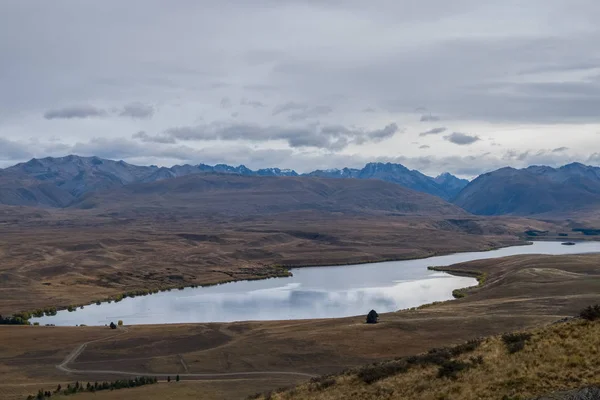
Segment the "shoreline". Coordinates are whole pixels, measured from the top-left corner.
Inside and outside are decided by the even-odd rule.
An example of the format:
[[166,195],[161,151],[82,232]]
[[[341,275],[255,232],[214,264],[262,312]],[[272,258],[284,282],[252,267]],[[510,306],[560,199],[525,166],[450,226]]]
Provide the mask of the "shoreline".
[[[100,301],[92,301],[88,303],[64,307],[55,307],[56,312],[63,311],[75,312],[84,307],[94,305],[101,305],[106,303],[119,302],[126,298],[132,298],[177,290],[193,289],[201,287],[212,287],[230,283],[285,278],[293,276],[292,270],[297,269],[332,267],[342,267],[356,265],[377,264],[391,262],[417,260],[424,260],[437,257],[456,254],[471,253],[483,253],[511,247],[515,247],[532,245],[533,241],[524,241],[522,240],[515,243],[502,246],[496,246],[481,250],[464,250],[445,252],[435,252],[424,257],[407,257],[391,259],[384,259],[376,261],[371,261],[331,264],[319,264],[289,265],[281,264],[273,265],[272,268],[280,268],[283,274],[260,277],[241,279],[235,279],[213,283],[196,285],[180,286],[157,289],[142,289],[134,290]],[[30,326],[39,321],[29,321],[38,318],[51,317],[57,314],[37,316],[32,312],[27,312],[32,316],[28,319]],[[39,326],[44,326],[40,322]],[[393,312],[403,311],[397,310]],[[131,293],[138,292],[139,294]]]

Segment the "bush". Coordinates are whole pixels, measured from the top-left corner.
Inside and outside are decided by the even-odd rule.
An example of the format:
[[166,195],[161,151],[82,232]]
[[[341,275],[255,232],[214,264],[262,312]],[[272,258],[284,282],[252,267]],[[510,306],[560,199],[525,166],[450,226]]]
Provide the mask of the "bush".
[[370,365],[360,369],[357,375],[359,379],[368,384],[370,384],[388,377],[407,372],[409,368],[409,364],[403,360],[399,360],[377,364]]
[[[452,358],[474,351],[479,347],[482,341],[481,339],[475,339],[459,345],[451,347],[435,348],[431,349],[428,353],[424,354],[406,357],[392,361],[369,365],[359,369],[357,373],[358,378],[364,382],[370,384],[379,380],[395,375],[406,372],[412,367],[420,366],[435,365],[448,369],[457,368],[447,363],[453,363]],[[483,363],[483,357],[471,357],[471,361],[470,366]],[[445,370],[441,372],[445,377],[448,372]]]
[[311,378],[310,383],[312,384],[311,389],[313,389],[319,391],[323,390],[332,386],[336,384],[336,381],[334,377],[330,376],[323,376],[319,377]]
[[596,305],[587,307],[580,312],[580,317],[585,320],[591,321],[595,321],[600,319],[600,305]]
[[459,372],[463,371],[471,367],[472,364],[460,361],[450,360],[443,363],[440,367],[438,371],[438,378],[445,378],[456,379]]
[[374,324],[378,322],[378,317],[379,317],[378,313],[374,310],[371,310],[368,314],[366,318],[366,323],[369,324]]
[[510,333],[502,335],[502,339],[507,348],[508,352],[511,354],[521,351],[524,347],[526,343],[532,336],[530,333]]

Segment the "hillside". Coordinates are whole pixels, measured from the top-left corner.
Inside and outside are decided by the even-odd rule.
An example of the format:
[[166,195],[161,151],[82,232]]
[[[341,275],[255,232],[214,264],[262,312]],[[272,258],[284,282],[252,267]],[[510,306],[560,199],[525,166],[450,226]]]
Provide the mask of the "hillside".
[[343,374],[318,378],[290,390],[248,397],[251,399],[324,399],[328,400],[358,398],[367,400],[384,399],[460,400],[535,399],[578,400],[597,399],[600,394],[600,359],[597,355],[600,347],[600,321],[575,320],[528,331],[491,337],[483,340],[475,340],[454,347],[433,349],[424,354],[406,357],[353,369]]
[[[235,167],[223,164],[219,164],[212,166],[204,164],[192,165],[177,165],[170,167],[138,166],[119,161],[108,160],[97,157],[83,157],[71,155],[67,157],[34,159],[5,169],[0,171],[0,204],[26,206],[37,206],[63,208],[77,201],[86,193],[115,188],[134,183],[148,183],[195,174],[226,174],[248,176],[295,177],[300,176],[296,171],[276,168],[252,170],[242,165]],[[346,168],[342,171],[352,171],[347,174],[333,171],[316,171],[301,176],[316,176],[334,178],[378,179],[398,184],[404,187],[435,195],[447,200],[451,198],[469,182],[445,173],[434,179],[415,171],[411,171],[399,164],[370,163],[361,170]]]
[[524,169],[505,168],[481,175],[470,183],[461,191],[453,202],[457,205],[472,213],[480,215],[517,215],[526,216],[544,214],[571,213],[588,209],[597,209],[600,205],[600,168],[574,163],[556,169],[542,166],[535,166]]
[[419,216],[467,216],[465,211],[437,197],[407,189],[402,186],[378,180],[340,180],[311,177],[265,177],[222,174],[193,175],[150,183],[128,185],[108,191],[90,193],[74,204],[71,208],[108,210],[122,213],[152,211],[170,212],[180,214],[193,211],[195,214],[239,216],[261,214],[269,214],[300,211],[307,211],[357,213],[392,213],[396,215]]

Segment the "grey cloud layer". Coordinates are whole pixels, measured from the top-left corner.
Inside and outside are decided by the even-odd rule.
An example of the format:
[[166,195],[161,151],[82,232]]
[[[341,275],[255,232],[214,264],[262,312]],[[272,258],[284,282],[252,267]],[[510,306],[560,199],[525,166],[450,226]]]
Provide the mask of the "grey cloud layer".
[[[56,119],[73,119],[96,118],[102,118],[107,117],[111,114],[107,110],[87,105],[82,105],[76,106],[48,110],[44,115],[44,118],[49,120]],[[137,102],[133,103],[127,104],[120,109],[116,108],[111,111],[116,115],[122,117],[127,117],[135,119],[144,119],[151,118],[154,114],[154,109],[152,106]]]
[[302,121],[310,119],[315,119],[322,116],[328,115],[334,111],[332,107],[324,105],[311,106],[308,104],[295,102],[291,101],[277,106],[273,109],[272,113],[273,117],[282,114],[287,114],[287,119],[292,122]]
[[436,127],[438,128],[433,128],[427,131],[420,133],[420,136],[435,135],[445,132],[448,129],[444,127]]
[[132,103],[125,105],[123,109],[118,114],[123,117],[128,117],[136,119],[144,119],[151,118],[154,114],[154,107],[139,102],[137,103]]
[[[62,146],[80,145],[109,152],[95,137],[106,135],[105,141],[139,131],[130,142],[153,157],[169,153],[163,147],[180,149],[179,141],[197,149],[214,145],[207,140],[226,141],[228,146],[242,146],[247,142],[275,149],[285,142],[288,157],[300,157],[293,152],[303,152],[302,163],[327,151],[343,152],[331,160],[355,156],[353,146],[368,143],[359,153],[371,160],[394,153],[391,145],[375,143],[402,131],[388,120],[407,126],[406,144],[420,135],[447,135],[427,153],[455,154],[457,164],[462,166],[460,156],[487,146],[494,153],[481,158],[491,166],[513,164],[552,156],[565,158],[574,153],[587,160],[593,141],[579,130],[600,122],[600,24],[600,3],[596,0],[546,0],[487,2],[472,0],[427,0],[406,6],[406,2],[381,0],[366,8],[360,1],[266,0],[224,0],[208,6],[199,1],[183,0],[174,5],[155,0],[84,2],[57,0],[50,2],[0,2],[0,121],[1,157],[29,154],[33,149],[21,146],[20,138],[68,137]],[[508,140],[486,128],[495,124],[505,126],[508,136],[513,125],[542,130],[534,125],[563,124],[575,134],[566,141],[553,140],[534,142],[532,138],[556,133],[524,136],[522,146],[531,152],[515,149],[520,158],[505,157]],[[495,141],[478,141],[479,137],[459,132],[481,132]],[[422,165],[452,170],[451,166],[435,161]],[[426,153],[414,146],[406,146],[407,152],[414,156]],[[199,135],[215,139],[181,139],[175,135]],[[403,145],[399,135],[393,139],[394,147]],[[536,156],[544,145],[554,148]],[[441,117],[448,129],[436,127]],[[227,150],[222,150],[223,161],[231,157]],[[237,124],[216,122],[234,118]],[[247,162],[242,150],[238,163]]]
[[166,130],[163,134],[151,136],[144,132],[138,132],[132,137],[143,142],[168,143],[175,143],[179,141],[212,141],[216,140],[231,141],[236,141],[240,140],[258,142],[266,142],[276,140],[285,140],[290,147],[295,148],[311,147],[336,151],[346,148],[350,144],[362,144],[368,142],[378,142],[389,138],[401,131],[396,123],[391,123],[380,129],[371,130],[347,127],[338,125],[290,127],[264,126],[248,124],[217,124],[177,127]]
[[453,132],[452,134],[445,136],[444,135],[444,139],[452,143],[459,145],[469,145],[474,143],[480,140],[479,136],[473,135],[469,135],[464,133],[458,132]]
[[109,114],[106,111],[92,106],[87,106],[83,105],[79,106],[68,107],[60,109],[55,109],[49,110],[44,114],[44,118],[51,120],[52,119],[67,119],[80,118],[103,117]]

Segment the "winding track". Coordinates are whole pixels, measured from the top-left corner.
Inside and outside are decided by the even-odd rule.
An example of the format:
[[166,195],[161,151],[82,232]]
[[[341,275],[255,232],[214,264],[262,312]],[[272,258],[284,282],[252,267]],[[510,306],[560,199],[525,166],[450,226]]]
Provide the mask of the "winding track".
[[115,335],[86,342],[81,344],[65,357],[61,364],[56,365],[57,369],[65,373],[82,374],[114,375],[127,376],[145,376],[166,377],[179,375],[180,377],[199,378],[204,378],[209,379],[223,377],[236,377],[270,375],[284,375],[299,376],[311,378],[317,375],[299,372],[277,371],[263,371],[243,372],[221,373],[157,373],[139,372],[108,370],[99,370],[77,369],[69,368],[68,365],[76,360],[82,353],[89,344],[114,338],[125,334],[129,331],[123,327],[123,331]]

